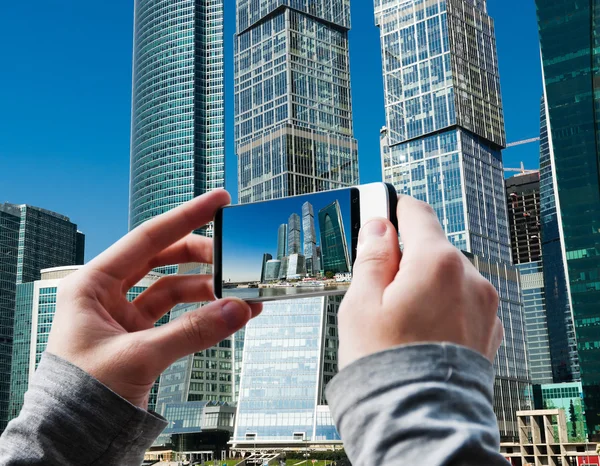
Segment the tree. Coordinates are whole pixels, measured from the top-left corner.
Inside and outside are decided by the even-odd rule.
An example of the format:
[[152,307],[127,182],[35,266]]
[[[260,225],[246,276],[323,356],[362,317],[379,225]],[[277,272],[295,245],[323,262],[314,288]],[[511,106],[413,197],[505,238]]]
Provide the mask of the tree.
[[326,271],[325,273],[325,277],[328,279],[330,279],[334,278],[335,275],[334,272],[330,271]]
[[575,407],[573,401],[574,400],[571,400],[569,410],[569,414],[571,425],[571,433],[574,440],[577,436],[577,417],[575,411]]

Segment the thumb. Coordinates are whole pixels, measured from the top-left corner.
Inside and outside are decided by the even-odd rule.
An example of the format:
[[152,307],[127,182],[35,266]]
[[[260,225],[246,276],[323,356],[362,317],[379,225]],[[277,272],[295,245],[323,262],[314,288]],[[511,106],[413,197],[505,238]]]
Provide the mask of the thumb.
[[241,300],[235,299],[226,299],[214,302],[196,310],[185,313],[171,322],[167,324],[149,331],[151,336],[147,342],[153,353],[157,364],[161,367],[161,371],[177,360],[190,354],[210,348],[231,335],[246,325],[249,320],[259,314],[262,308],[260,304],[249,304]]
[[360,231],[357,250],[357,258],[353,268],[352,282],[348,294],[354,297],[361,296],[361,301],[376,300],[379,304],[384,291],[394,279],[399,269],[400,253],[398,235],[394,227],[386,218],[376,218],[363,225]]

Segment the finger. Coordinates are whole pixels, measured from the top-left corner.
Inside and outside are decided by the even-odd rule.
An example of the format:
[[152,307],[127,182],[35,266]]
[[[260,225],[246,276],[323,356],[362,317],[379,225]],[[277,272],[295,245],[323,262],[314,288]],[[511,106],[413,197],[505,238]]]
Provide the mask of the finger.
[[133,305],[137,308],[138,314],[149,323],[153,324],[171,309],[178,304],[211,301],[215,300],[213,289],[212,276],[200,275],[174,275],[161,278],[142,293],[133,301]]
[[405,195],[400,195],[398,201],[398,206],[397,210],[399,233],[404,246],[404,258],[406,258],[407,254],[415,256],[424,250],[429,249],[435,242],[448,242],[446,235],[433,209],[428,204]]
[[182,205],[143,224],[131,232],[102,254],[92,261],[88,265],[97,269],[117,279],[123,280],[130,276],[138,273],[149,260],[189,233],[212,221],[218,209],[230,203],[231,199],[226,190],[218,189],[198,197]]
[[149,259],[145,265],[140,269],[138,273],[125,280],[122,291],[126,292],[134,286],[147,275],[148,272],[157,267],[176,264],[195,262],[206,264],[212,264],[213,258],[213,239],[192,233],[165,249],[154,257]]
[[487,355],[487,357],[493,364],[496,357],[498,351],[504,339],[504,331],[503,324],[498,316],[495,321],[495,325],[494,327],[493,334],[490,345],[490,349]]
[[261,314],[263,307],[262,303],[250,303],[250,307],[252,314],[252,318],[254,318]]
[[386,219],[381,218],[372,220],[365,224],[360,230],[357,251],[357,258],[353,267],[352,283],[348,292],[353,298],[380,303],[384,291],[393,280],[398,271],[400,259],[400,252],[397,234],[392,224]]
[[144,340],[156,359],[161,371],[175,361],[190,354],[210,348],[240,329],[252,318],[255,312],[261,312],[257,307],[252,308],[245,302],[235,299],[227,299],[212,303],[194,311],[188,312],[171,322],[160,327],[149,330]]

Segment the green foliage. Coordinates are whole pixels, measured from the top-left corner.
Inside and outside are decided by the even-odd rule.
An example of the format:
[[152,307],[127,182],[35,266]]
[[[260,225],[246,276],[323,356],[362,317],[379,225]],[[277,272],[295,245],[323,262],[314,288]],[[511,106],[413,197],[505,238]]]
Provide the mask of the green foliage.
[[330,271],[326,271],[325,273],[325,277],[328,279],[333,279],[335,275],[334,272]]
[[[313,459],[318,460],[338,461],[343,460],[347,460],[348,458],[344,450],[342,448],[341,450],[331,451],[309,451],[309,465]],[[304,452],[298,451],[299,452],[287,453],[287,459],[296,459],[299,461],[305,460]]]
[[574,405],[573,400],[571,400],[569,408],[569,416],[571,424],[571,433],[573,438],[577,438],[577,418]]

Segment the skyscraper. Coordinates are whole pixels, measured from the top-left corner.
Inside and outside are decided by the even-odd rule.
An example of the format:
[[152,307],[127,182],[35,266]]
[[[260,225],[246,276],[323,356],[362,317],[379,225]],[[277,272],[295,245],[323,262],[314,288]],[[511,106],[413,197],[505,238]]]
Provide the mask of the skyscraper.
[[261,277],[260,281],[261,283],[265,283],[267,276],[267,266],[268,262],[272,260],[273,258],[271,254],[266,253],[262,255],[264,256],[263,257],[261,269]]
[[306,264],[307,273],[310,275],[314,275],[320,270],[317,266],[316,235],[314,217],[314,210],[312,204],[305,202],[302,208],[303,233],[304,237],[304,253]]
[[[27,205],[6,204],[0,204],[0,431],[4,430],[8,419],[10,391],[11,363],[13,356],[13,345],[16,289],[19,284],[32,282],[40,278],[40,269],[56,266],[83,264],[85,236],[77,230],[77,225],[71,222],[69,218],[51,211]],[[18,332],[25,330],[17,327]]]
[[499,316],[508,332],[496,360],[495,408],[502,437],[508,439],[517,437],[516,411],[528,407],[525,393],[529,391],[524,322],[517,275],[511,263],[510,245],[503,177],[501,149],[506,145],[493,20],[488,16],[486,0],[375,0],[375,17],[381,33],[387,132],[382,134],[383,178],[392,183],[400,194],[408,194],[427,202],[433,207],[449,239],[457,248],[469,252],[488,264],[479,271],[498,289],[500,296]]
[[533,173],[516,175],[506,180],[506,189],[508,204],[508,213],[513,261],[520,273],[526,329],[529,368],[533,384],[547,384],[553,382],[552,366],[546,309],[546,294],[544,286],[543,269],[543,258],[541,253],[540,224],[540,175],[538,171]]
[[281,224],[278,230],[277,256],[277,260],[282,260],[287,254],[288,225],[286,224]]
[[288,244],[287,255],[299,254],[301,251],[300,247],[301,239],[300,222],[300,218],[298,214],[294,213],[290,215],[288,223]]
[[[239,202],[244,203],[315,192],[358,184],[357,144],[353,136],[349,67],[348,33],[350,26],[349,0],[237,0],[237,27],[235,41],[235,141],[239,173]],[[326,358],[316,349],[324,345],[315,332],[325,332],[325,322],[337,323],[338,298],[312,298],[265,303],[261,317],[250,322],[244,331],[249,345],[244,345],[244,335],[235,336],[236,374],[238,354],[243,353],[243,363],[235,441],[268,442],[274,440],[300,444],[317,439],[339,439],[327,408],[320,397],[322,381],[338,367],[329,361],[327,371],[321,368]],[[286,277],[290,260],[280,252],[280,276]],[[282,349],[278,337],[294,333],[298,338],[288,340]],[[261,378],[261,366],[274,368]],[[337,348],[332,336],[326,348]],[[295,246],[288,243],[287,254],[292,254]],[[300,237],[296,252],[300,253]]]
[[131,132],[130,229],[207,191],[224,186],[224,121],[223,0],[158,0],[135,0],[135,36],[134,41],[132,123]]
[[233,443],[240,447],[250,448],[254,445],[292,444],[296,442],[302,446],[305,441],[326,440],[340,440],[327,409],[323,395],[324,386],[328,379],[327,374],[337,370],[337,358],[325,361],[323,354],[337,351],[337,338],[325,333],[329,314],[335,322],[341,297],[318,297],[279,302],[275,305],[266,304],[259,319],[254,320],[246,327],[244,360]]
[[570,297],[576,336],[587,423],[591,442],[600,439],[600,305],[600,190],[598,149],[600,117],[598,111],[600,96],[597,85],[600,62],[598,21],[600,13],[597,3],[590,0],[536,0],[545,85],[550,153],[558,195],[556,206],[566,259]]
[[319,211],[319,223],[321,243],[322,265],[324,273],[333,273],[333,274],[350,272],[350,261],[348,247],[339,203],[337,200]]
[[580,375],[577,346],[566,277],[565,262],[563,258],[563,245],[557,212],[555,179],[552,168],[545,101],[542,97],[540,120],[541,124],[540,165],[541,231],[543,263],[544,285],[546,292],[546,305],[551,358],[552,362],[553,379],[555,383],[579,381]]
[[239,174],[239,202],[243,203],[332,189],[357,184],[358,180],[357,143],[353,136],[348,39],[350,24],[349,0],[274,0],[258,2],[247,0],[237,0],[237,28],[235,42],[235,137]]

